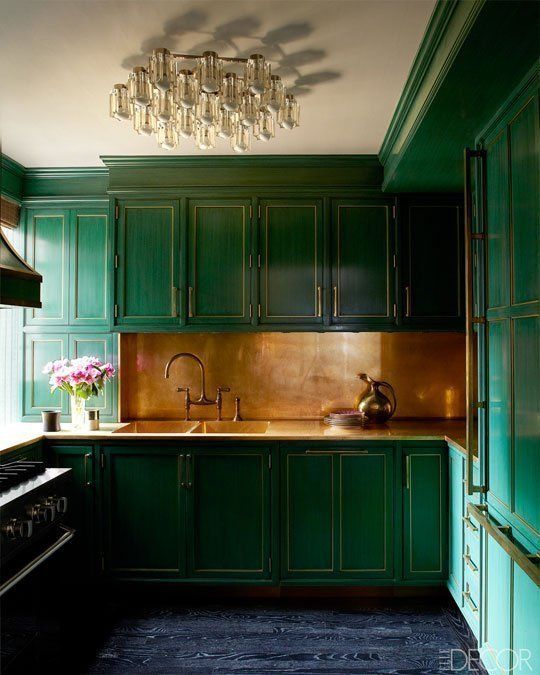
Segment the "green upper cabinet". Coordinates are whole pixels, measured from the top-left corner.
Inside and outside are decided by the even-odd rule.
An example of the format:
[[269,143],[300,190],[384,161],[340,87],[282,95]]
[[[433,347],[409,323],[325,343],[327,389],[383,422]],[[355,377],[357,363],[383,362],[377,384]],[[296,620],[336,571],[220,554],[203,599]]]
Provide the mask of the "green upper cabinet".
[[404,553],[403,570],[405,579],[445,579],[447,564],[447,474],[446,449],[436,447],[430,448],[420,447],[407,447],[403,452],[404,472],[403,511],[403,549]]
[[[84,356],[96,356],[104,363],[111,362],[118,370],[118,365],[116,357],[115,342],[115,336],[111,334],[101,333],[86,334],[72,333],[69,336],[69,358],[77,358]],[[86,401],[86,408],[97,408],[100,412],[100,420],[105,421],[117,421],[117,390],[118,380],[114,379],[105,384],[102,394],[96,397],[92,397]]]
[[334,200],[332,208],[331,239],[332,243],[331,296],[331,324],[374,324],[383,326],[394,323],[394,270],[393,266],[394,242],[394,223],[391,203],[381,203],[358,200]]
[[436,328],[464,328],[463,243],[460,198],[449,196],[410,196],[402,199],[400,203],[401,236],[401,319],[404,326],[424,326]]
[[117,233],[117,246],[118,264],[116,279],[116,324],[121,326],[140,325],[165,326],[179,324],[179,240],[178,201],[119,201],[119,213]]
[[131,447],[111,447],[102,449],[105,467],[103,474],[103,491],[105,515],[104,528],[105,570],[110,574],[122,576],[159,577],[163,578],[185,576],[185,564],[184,532],[185,524],[185,501],[180,482],[184,457],[176,449],[156,446],[149,449],[139,445]]
[[108,281],[110,277],[109,264],[108,209],[81,209],[71,212],[70,261],[70,324],[74,326],[107,326],[109,322],[108,297],[109,286]]
[[187,324],[241,324],[250,322],[251,263],[251,201],[235,199],[201,199],[188,201],[188,303]]
[[51,395],[49,381],[49,376],[42,372],[45,365],[50,361],[68,358],[68,342],[67,335],[53,333],[41,334],[28,333],[24,334],[23,377],[22,401],[23,409],[23,421],[35,421],[40,419],[42,411],[48,409],[60,409],[64,415],[69,412],[69,403],[67,394],[59,390]]
[[195,450],[186,454],[188,527],[187,541],[188,559],[188,577],[199,578],[269,579],[271,574],[270,553],[271,529],[270,466],[270,451],[265,448],[241,448],[237,450],[225,448]]
[[42,275],[41,293],[42,309],[26,309],[26,324],[31,325],[67,325],[69,310],[69,272],[70,250],[69,244],[70,226],[70,211],[62,209],[28,209],[26,216],[26,258],[32,267]]
[[322,200],[312,199],[263,199],[260,203],[261,212],[259,237],[260,263],[260,300],[259,323],[264,324],[323,324],[323,229]]
[[517,305],[540,300],[540,219],[538,215],[540,199],[540,149],[539,98],[536,94],[528,97],[509,124],[509,149],[511,173],[511,192],[510,221],[513,262],[512,269],[512,304]]

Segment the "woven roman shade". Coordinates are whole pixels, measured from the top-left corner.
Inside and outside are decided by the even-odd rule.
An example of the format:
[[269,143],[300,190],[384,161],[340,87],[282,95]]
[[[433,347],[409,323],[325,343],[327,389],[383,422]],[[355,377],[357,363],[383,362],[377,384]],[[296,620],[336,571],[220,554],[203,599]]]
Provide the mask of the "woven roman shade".
[[20,215],[20,206],[2,196],[0,199],[0,225],[13,229],[18,227]]

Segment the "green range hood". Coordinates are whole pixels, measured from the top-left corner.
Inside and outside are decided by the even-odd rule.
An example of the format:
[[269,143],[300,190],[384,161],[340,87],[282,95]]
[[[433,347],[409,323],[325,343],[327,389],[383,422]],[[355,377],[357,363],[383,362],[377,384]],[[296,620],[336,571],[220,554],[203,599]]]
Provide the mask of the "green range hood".
[[23,260],[8,241],[0,227],[0,306],[17,306],[38,308],[42,307],[40,295],[42,276]]

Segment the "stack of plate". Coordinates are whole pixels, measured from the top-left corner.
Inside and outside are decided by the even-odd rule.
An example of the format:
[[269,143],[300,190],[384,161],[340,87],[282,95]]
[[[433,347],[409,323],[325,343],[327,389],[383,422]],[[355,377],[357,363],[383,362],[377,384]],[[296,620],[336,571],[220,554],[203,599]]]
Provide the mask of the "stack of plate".
[[324,422],[329,425],[339,427],[357,427],[364,426],[367,422],[367,418],[366,414],[355,409],[340,409],[331,412],[326,416],[324,418]]

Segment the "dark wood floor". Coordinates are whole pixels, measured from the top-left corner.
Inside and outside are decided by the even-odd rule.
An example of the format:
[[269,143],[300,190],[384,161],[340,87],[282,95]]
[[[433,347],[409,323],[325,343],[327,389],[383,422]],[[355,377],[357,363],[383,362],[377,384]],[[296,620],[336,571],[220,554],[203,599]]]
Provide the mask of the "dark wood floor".
[[124,593],[120,596],[107,592],[78,588],[52,603],[50,594],[20,603],[8,602],[3,609],[2,644],[5,672],[15,673],[168,674],[239,673],[251,674],[286,673],[370,674],[481,673],[480,666],[464,667],[465,655],[477,645],[452,600],[433,603],[390,600],[378,601],[312,600],[280,601],[272,600],[182,601],[153,591]]

